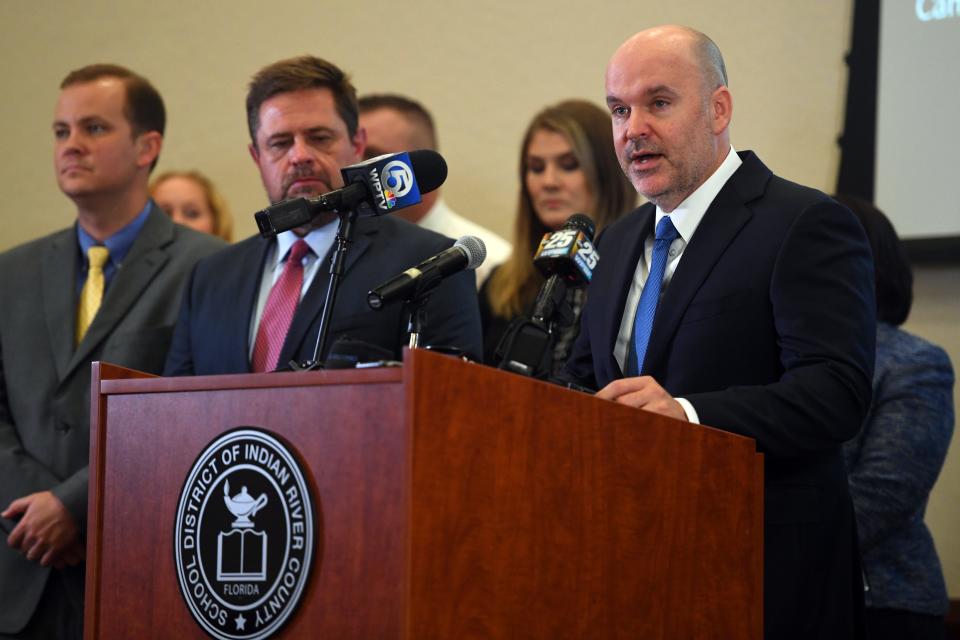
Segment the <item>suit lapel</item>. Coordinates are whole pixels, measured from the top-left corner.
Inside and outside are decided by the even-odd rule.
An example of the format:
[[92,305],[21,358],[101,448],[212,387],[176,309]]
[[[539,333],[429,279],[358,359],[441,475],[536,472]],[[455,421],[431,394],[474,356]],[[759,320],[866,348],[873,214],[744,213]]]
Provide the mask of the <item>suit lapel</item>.
[[[608,356],[608,364],[615,377],[622,377],[623,373],[614,355],[614,351],[619,333],[624,310],[638,262],[642,259],[644,239],[653,229],[653,222],[656,209],[652,204],[645,204],[631,215],[632,219],[617,227],[617,232],[624,232],[619,242],[611,246],[609,250],[605,247],[600,257],[601,263],[608,260],[613,278],[606,290],[611,294],[609,300],[605,296],[598,300],[599,308],[610,310],[602,315],[605,321],[598,344],[605,345]],[[592,290],[587,295],[594,295]]]
[[663,358],[688,306],[719,259],[752,215],[745,203],[761,195],[771,173],[751,151],[742,155],[743,164],[724,186],[709,207],[689,244],[685,247],[683,256],[658,307],[647,351],[643,374],[656,370]]
[[75,228],[72,227],[54,236],[43,248],[40,267],[41,277],[41,293],[44,316],[58,378],[62,381],[68,373],[70,360],[75,347],[76,318],[78,298],[76,290],[77,278],[77,264],[79,260],[79,249]]
[[118,268],[104,297],[101,306],[87,332],[67,366],[68,372],[82,363],[89,361],[92,353],[114,330],[169,259],[165,247],[173,241],[174,231],[173,223],[154,206],[123,262]]
[[[317,336],[311,329],[317,321],[323,309],[330,277],[329,272],[330,259],[337,242],[336,238],[330,251],[322,258],[309,288],[298,306],[280,354],[279,363],[283,366],[292,359],[296,359],[308,340],[311,356]],[[340,287],[341,292],[349,286],[349,275],[353,267],[370,246],[378,230],[375,224],[369,223],[367,218],[362,218],[357,221],[353,241],[349,247],[345,258]]]
[[[252,244],[251,249],[240,252],[241,259],[240,263],[223,275],[222,286],[218,288],[226,294],[223,300],[224,308],[240,310],[239,314],[229,313],[219,329],[224,332],[224,343],[228,346],[225,366],[228,371],[252,371],[250,361],[250,338],[251,324],[255,310],[268,254],[275,241],[255,236],[242,242]],[[250,274],[259,274],[252,278]]]

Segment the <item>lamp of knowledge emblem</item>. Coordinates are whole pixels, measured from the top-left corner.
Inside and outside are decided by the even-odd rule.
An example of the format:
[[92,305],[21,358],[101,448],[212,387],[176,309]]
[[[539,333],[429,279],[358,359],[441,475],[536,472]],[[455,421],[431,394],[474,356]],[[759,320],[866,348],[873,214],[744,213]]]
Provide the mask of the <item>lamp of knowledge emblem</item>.
[[260,429],[240,428],[219,436],[201,452],[191,469],[180,495],[175,528],[175,560],[181,592],[194,619],[212,637],[224,639],[256,639],[269,637],[285,623],[298,604],[307,582],[314,548],[314,509],[305,477],[295,457],[276,437]]

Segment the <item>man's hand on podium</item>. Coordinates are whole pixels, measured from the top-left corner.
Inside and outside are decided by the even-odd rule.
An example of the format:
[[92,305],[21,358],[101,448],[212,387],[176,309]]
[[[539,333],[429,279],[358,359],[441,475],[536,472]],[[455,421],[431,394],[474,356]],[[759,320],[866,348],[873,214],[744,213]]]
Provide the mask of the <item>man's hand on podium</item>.
[[595,397],[612,401],[684,421],[688,421],[688,417],[681,404],[674,398],[651,376],[640,376],[615,380],[599,391]]
[[15,519],[19,517],[19,521],[13,529],[7,539],[9,546],[24,553],[28,560],[39,562],[42,566],[52,566],[58,569],[78,564],[84,560],[85,549],[80,539],[78,526],[72,516],[60,500],[51,491],[42,491],[14,500],[0,515],[5,518]]

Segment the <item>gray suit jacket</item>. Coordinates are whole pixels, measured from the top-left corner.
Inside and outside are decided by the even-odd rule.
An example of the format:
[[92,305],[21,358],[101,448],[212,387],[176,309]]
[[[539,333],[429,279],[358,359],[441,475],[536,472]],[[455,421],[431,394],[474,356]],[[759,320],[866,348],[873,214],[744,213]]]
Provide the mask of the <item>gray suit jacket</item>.
[[[220,240],[175,225],[155,206],[109,286],[100,309],[81,344],[74,348],[77,300],[77,271],[80,261],[75,226],[0,254],[0,473],[0,508],[5,508],[12,500],[39,491],[52,490],[72,513],[84,533],[86,527],[91,361],[102,360],[153,373],[161,373],[174,326],[185,279],[197,260],[225,246]],[[30,620],[50,572],[4,545],[0,546],[0,633],[16,633]],[[82,570],[75,579],[77,589],[82,588]]]

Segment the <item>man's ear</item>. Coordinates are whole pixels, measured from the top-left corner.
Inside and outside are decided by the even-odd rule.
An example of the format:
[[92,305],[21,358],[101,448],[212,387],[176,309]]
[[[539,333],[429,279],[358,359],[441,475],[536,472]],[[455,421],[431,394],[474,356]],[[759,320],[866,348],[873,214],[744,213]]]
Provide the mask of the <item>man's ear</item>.
[[729,90],[726,86],[721,86],[715,89],[711,97],[711,105],[712,127],[714,134],[718,135],[727,129],[732,118],[732,97]]
[[249,143],[248,146],[248,150],[253,161],[259,166],[259,152],[257,148],[255,143]]
[[159,156],[162,148],[163,136],[157,131],[149,131],[143,133],[138,136],[136,141],[137,149],[137,165],[140,167],[150,167]]
[[367,145],[367,135],[365,129],[359,126],[351,142],[358,161],[363,159],[365,150]]

